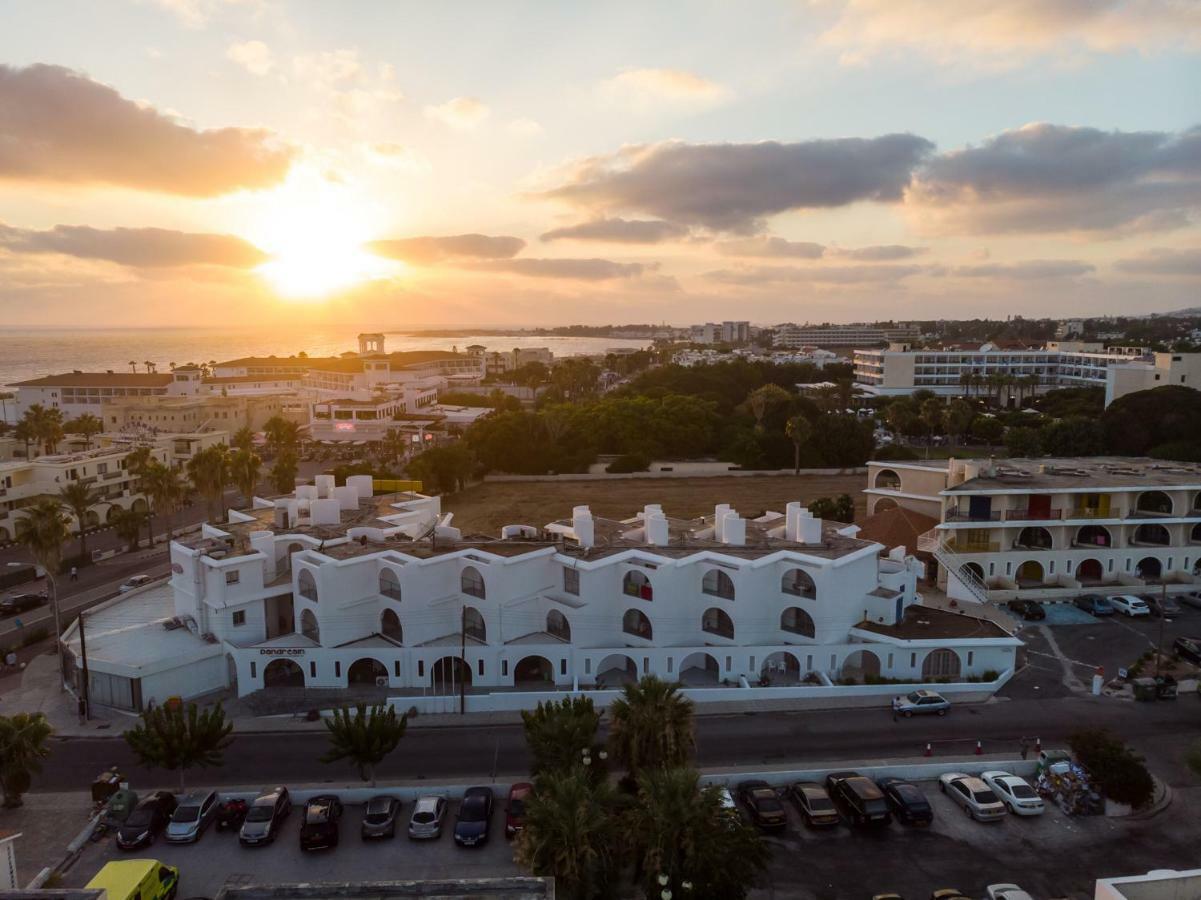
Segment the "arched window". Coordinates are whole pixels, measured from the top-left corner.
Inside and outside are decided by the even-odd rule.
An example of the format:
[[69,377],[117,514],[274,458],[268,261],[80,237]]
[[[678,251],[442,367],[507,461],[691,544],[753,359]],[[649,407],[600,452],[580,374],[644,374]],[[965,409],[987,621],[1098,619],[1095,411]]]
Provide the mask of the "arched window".
[[1171,541],[1169,532],[1163,525],[1155,524],[1138,525],[1133,538],[1136,543],[1169,546]]
[[812,618],[806,611],[796,607],[789,607],[782,612],[780,620],[780,628],[784,631],[810,638],[815,638],[815,626]]
[[301,596],[313,602],[318,602],[319,598],[316,583],[313,575],[311,571],[307,569],[303,569],[299,572],[298,579],[298,589]]
[[705,610],[702,616],[702,630],[707,633],[730,639],[734,638],[734,627],[731,617],[723,610],[714,607]]
[[401,623],[396,612],[390,609],[385,609],[381,615],[381,632],[384,636],[393,640],[399,643],[403,643],[403,631]]
[[785,571],[781,580],[781,590],[785,593],[810,599],[816,599],[816,591],[815,584],[811,576],[805,570],[795,568]]
[[466,636],[482,643],[486,643],[487,639],[486,634],[486,627],[484,618],[478,610],[472,607],[466,607],[463,619],[463,628]]
[[901,490],[901,479],[899,475],[896,471],[889,469],[882,469],[877,473],[874,486],[879,489],[894,490]]
[[379,661],[373,658],[368,657],[355,660],[349,667],[347,673],[347,685],[381,685],[381,679],[384,686],[388,681],[388,672],[386,667]]
[[631,609],[626,611],[623,617],[623,631],[628,634],[649,640],[652,640],[653,633],[651,624],[646,615],[639,610]]
[[1201,522],[1193,526],[1190,536],[1190,541],[1196,543],[1201,542]]
[[547,633],[559,638],[564,641],[570,642],[571,638],[571,631],[570,624],[565,615],[559,610],[553,609],[547,612],[546,627]]
[[1159,514],[1170,516],[1173,511],[1173,503],[1170,497],[1162,491],[1155,490],[1143,492],[1139,497],[1137,502],[1136,511],[1142,513]]
[[392,570],[387,568],[381,571],[379,578],[379,593],[394,600],[398,601],[402,600],[400,583],[396,573]]
[[1104,570],[1101,561],[1097,559],[1086,559],[1079,562],[1076,566],[1074,573],[1074,578],[1083,585],[1093,585],[1102,582],[1104,575]]
[[486,595],[486,589],[483,577],[477,569],[472,566],[468,566],[463,569],[461,576],[461,591],[466,594],[481,599],[485,599]]
[[929,653],[925,658],[922,665],[922,678],[959,677],[961,670],[961,661],[959,655],[952,650],[944,648],[940,648]]
[[709,569],[702,578],[702,592],[706,594],[732,600],[735,599],[735,589],[733,581],[727,573],[719,569]]
[[306,609],[302,612],[301,619],[301,632],[303,636],[308,638],[316,643],[320,644],[320,634],[318,621],[316,616],[312,610]]
[[1031,526],[1021,529],[1014,546],[1030,549],[1051,549],[1053,544],[1051,533],[1045,527]]
[[1136,575],[1141,578],[1147,581],[1156,581],[1161,577],[1162,571],[1162,563],[1158,558],[1152,557],[1146,557],[1139,561],[1136,566]]
[[1102,547],[1110,547],[1113,543],[1109,530],[1103,526],[1097,525],[1086,525],[1078,529],[1075,541],[1076,545],[1082,545]]
[[625,595],[647,600],[653,600],[653,588],[647,575],[639,570],[632,570],[627,572],[623,578],[623,591]]
[[1025,588],[1042,587],[1045,578],[1043,565],[1037,561],[1030,560],[1023,563],[1017,570],[1016,578],[1019,588]]

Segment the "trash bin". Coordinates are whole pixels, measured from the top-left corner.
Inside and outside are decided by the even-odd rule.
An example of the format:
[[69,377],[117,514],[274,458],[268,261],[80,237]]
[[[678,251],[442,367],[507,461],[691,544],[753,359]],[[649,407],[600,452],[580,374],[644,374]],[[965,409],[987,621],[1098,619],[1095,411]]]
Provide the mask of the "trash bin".
[[1151,677],[1140,677],[1132,680],[1134,700],[1139,701],[1148,702],[1156,700],[1158,691],[1158,686],[1155,679]]
[[1155,679],[1157,688],[1156,694],[1158,699],[1165,700],[1173,700],[1177,698],[1178,692],[1178,685],[1176,679],[1168,674]]

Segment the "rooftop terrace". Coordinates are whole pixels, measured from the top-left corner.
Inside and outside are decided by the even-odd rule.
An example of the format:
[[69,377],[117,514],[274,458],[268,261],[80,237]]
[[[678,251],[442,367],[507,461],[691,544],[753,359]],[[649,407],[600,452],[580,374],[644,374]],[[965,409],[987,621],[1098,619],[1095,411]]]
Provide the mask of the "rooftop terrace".
[[1201,464],[1160,460],[1142,457],[1086,457],[1078,458],[1003,459],[981,463],[980,474],[948,489],[947,493],[966,493],[993,490],[1019,490],[1026,489],[1049,490],[1103,490],[1119,488],[1164,488],[1201,487]]

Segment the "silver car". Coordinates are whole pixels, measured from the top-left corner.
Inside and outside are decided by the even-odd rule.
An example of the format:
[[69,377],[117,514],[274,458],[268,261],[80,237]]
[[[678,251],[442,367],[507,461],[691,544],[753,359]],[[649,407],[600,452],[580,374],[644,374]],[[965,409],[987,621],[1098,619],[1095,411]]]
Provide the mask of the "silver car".
[[239,840],[244,845],[258,845],[273,842],[284,820],[291,812],[291,799],[286,787],[278,786],[273,788],[265,789],[254,801],[248,811],[239,834]]
[[434,795],[429,795],[417,798],[410,820],[408,828],[408,836],[412,839],[437,839],[440,835],[448,804],[446,798]]
[[395,836],[396,822],[400,810],[401,804],[399,800],[391,796],[381,795],[370,799],[365,806],[364,815],[361,826],[361,836],[364,840],[374,838],[391,838]]
[[903,696],[898,696],[894,699],[892,704],[894,712],[905,717],[910,717],[915,714],[935,714],[943,717],[950,708],[950,703],[941,695],[934,691],[926,689],[920,689]]
[[1007,811],[1006,806],[988,786],[980,778],[962,773],[950,772],[939,776],[940,789],[962,807],[968,816],[978,821],[995,821],[1005,818]]
[[181,800],[172,815],[165,832],[165,837],[168,842],[185,843],[197,841],[215,817],[219,806],[219,797],[216,791],[191,792]]

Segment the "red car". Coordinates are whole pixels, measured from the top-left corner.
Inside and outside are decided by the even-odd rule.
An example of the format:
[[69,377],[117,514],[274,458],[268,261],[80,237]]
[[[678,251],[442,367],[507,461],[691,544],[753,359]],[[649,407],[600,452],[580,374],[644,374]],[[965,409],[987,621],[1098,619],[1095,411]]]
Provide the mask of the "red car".
[[507,837],[513,837],[523,828],[525,813],[525,805],[533,791],[533,785],[529,783],[516,783],[510,789],[506,806],[505,831]]

